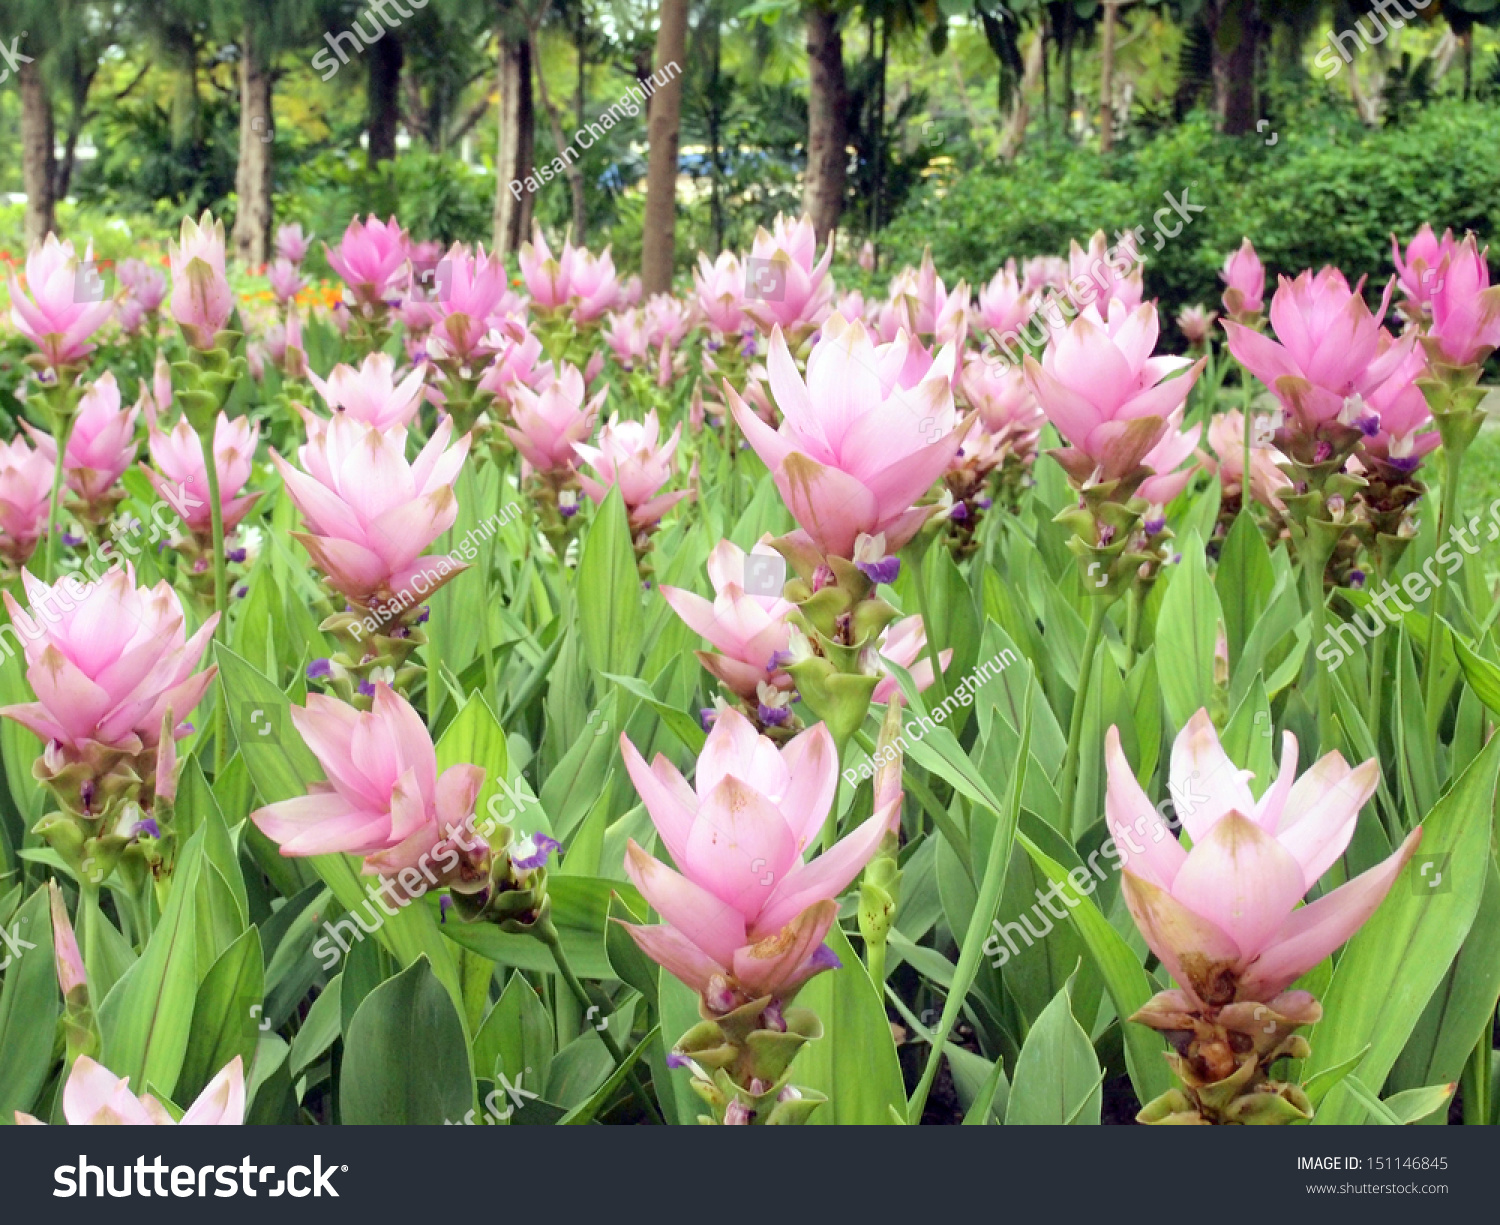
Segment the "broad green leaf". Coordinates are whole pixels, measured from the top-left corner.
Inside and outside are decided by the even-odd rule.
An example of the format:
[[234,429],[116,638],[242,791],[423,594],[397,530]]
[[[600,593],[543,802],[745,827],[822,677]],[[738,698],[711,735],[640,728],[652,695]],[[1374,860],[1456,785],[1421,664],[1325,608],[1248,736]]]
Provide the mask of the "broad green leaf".
[[1065,985],[1042,1013],[1026,1038],[1016,1065],[1005,1116],[1005,1124],[1100,1124],[1102,1104],[1102,1074],[1089,1037],[1073,1016],[1069,990]]
[[336,974],[314,1001],[292,1043],[289,1058],[291,1076],[298,1076],[330,1049],[341,1034],[341,998],[342,974]]
[[1159,669],[1159,681],[1167,713],[1175,729],[1183,728],[1194,713],[1212,704],[1214,691],[1214,659],[1220,622],[1223,618],[1219,598],[1208,575],[1202,543],[1194,533],[1183,539],[1180,563],[1173,568],[1156,627],[1156,642],[1171,645],[1172,666]]
[[462,1021],[452,999],[422,956],[410,966],[372,991],[359,1006],[349,1027],[340,1079],[341,1120],[348,1124],[439,1124],[459,1121],[474,1104],[474,1079]]
[[628,519],[617,485],[611,489],[587,528],[575,581],[579,607],[579,627],[586,658],[596,673],[633,673],[640,656],[643,631],[641,579],[637,567]]
[[511,976],[499,1000],[481,1025],[474,1044],[475,1070],[481,1078],[494,1080],[503,1073],[512,1084],[520,1083],[522,1077],[528,1086],[546,1085],[554,1052],[552,1021],[535,990],[520,973]]
[[0,989],[0,1117],[11,1123],[16,1110],[31,1112],[51,1070],[54,1038],[59,1008],[47,886],[38,887],[9,922],[7,946],[0,950],[6,962],[3,985]]
[[[1403,869],[1381,907],[1346,946],[1322,1001],[1325,1016],[1307,1036],[1312,1048],[1305,1074],[1338,1065],[1367,1043],[1370,1048],[1356,1070],[1365,1085],[1382,1085],[1467,935],[1479,906],[1490,861],[1489,850],[1497,773],[1500,769],[1500,740],[1496,738],[1423,821],[1423,836],[1415,858]],[[1321,1125],[1355,1121],[1359,1108],[1341,1086],[1329,1095],[1314,1122]]]
[[187,1047],[173,1100],[189,1104],[220,1070],[239,1054],[248,1073],[262,1026],[263,965],[259,931],[252,927],[236,940],[213,962],[197,991]]

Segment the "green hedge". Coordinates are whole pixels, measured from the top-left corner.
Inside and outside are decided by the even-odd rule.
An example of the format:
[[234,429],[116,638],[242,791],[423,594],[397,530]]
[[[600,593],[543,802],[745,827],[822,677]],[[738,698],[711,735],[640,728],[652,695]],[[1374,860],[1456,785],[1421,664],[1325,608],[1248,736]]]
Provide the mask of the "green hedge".
[[[1198,117],[1122,153],[1106,157],[1091,149],[1056,144],[1026,152],[1016,163],[967,173],[945,189],[932,188],[899,215],[882,237],[890,268],[917,262],[928,243],[946,280],[982,284],[1007,257],[1065,252],[1070,239],[1142,225],[1147,226],[1147,292],[1171,312],[1196,300],[1215,307],[1222,289],[1217,275],[1226,254],[1248,234],[1272,275],[1333,263],[1353,278],[1368,273],[1375,288],[1391,274],[1390,233],[1409,235],[1424,221],[1477,233],[1483,243],[1500,231],[1500,111],[1490,105],[1447,103],[1418,112],[1401,126],[1369,131],[1317,112],[1275,133],[1237,138],[1220,136]],[[1208,207],[1154,252],[1152,214],[1186,186],[1190,202]]]

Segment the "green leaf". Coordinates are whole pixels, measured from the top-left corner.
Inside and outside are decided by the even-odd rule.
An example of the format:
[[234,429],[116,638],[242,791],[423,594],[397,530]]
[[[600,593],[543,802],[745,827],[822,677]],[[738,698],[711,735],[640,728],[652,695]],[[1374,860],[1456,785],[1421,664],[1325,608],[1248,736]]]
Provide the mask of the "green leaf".
[[[1500,770],[1500,738],[1495,738],[1426,818],[1417,857],[1402,870],[1381,907],[1346,946],[1323,998],[1324,1018],[1309,1034],[1312,1053],[1304,1072],[1309,1075],[1336,1066],[1364,1045],[1371,1047],[1357,1068],[1362,1082],[1381,1086],[1465,939],[1478,909],[1490,859],[1488,854],[1497,775]],[[1354,1122],[1359,1109],[1346,1092],[1334,1091],[1324,1103],[1314,1124]],[[1443,882],[1433,889],[1435,870],[1443,873]]]
[[1069,987],[1064,986],[1042,1013],[1026,1039],[1016,1064],[1005,1117],[1006,1125],[1029,1124],[1100,1124],[1102,1105],[1102,1073],[1087,1034],[1072,1015]]
[[692,714],[662,702],[645,682],[637,678],[609,673],[604,673],[605,678],[615,683],[641,701],[658,714],[669,729],[696,755],[701,751],[707,738],[699,721]]
[[617,486],[612,487],[587,529],[574,586],[578,595],[580,632],[586,658],[597,673],[632,673],[640,657],[643,633],[641,586],[627,515]]
[[1500,667],[1481,657],[1448,626],[1451,634],[1451,641],[1457,655],[1466,680],[1475,693],[1492,713],[1500,714]]
[[1128,1021],[1157,991],[1135,954],[1088,895],[1096,889],[1092,874],[1084,869],[1087,891],[1023,833],[1017,839],[1036,863],[1059,887],[1058,894],[1094,959],[1122,1026],[1127,1066],[1138,1100],[1148,1103],[1172,1087],[1172,1079],[1162,1055],[1167,1045],[1158,1031]]
[[948,993],[922,1078],[908,1106],[908,1119],[913,1126],[919,1122],[941,1058],[941,1049],[956,1022],[969,988],[980,966],[984,936],[995,916],[1000,903],[1006,872],[1019,818],[1021,797],[1029,760],[1033,705],[1036,687],[1028,688],[1017,755],[1012,768],[1004,806],[995,810],[996,827],[991,839],[985,866],[978,888],[976,902],[960,945],[960,954],[952,987]]
[[341,1034],[341,1018],[342,1006],[341,991],[343,976],[337,973],[314,1001],[292,1043],[289,1058],[291,1076],[298,1076],[330,1049]]
[[1194,532],[1183,539],[1180,564],[1172,568],[1172,578],[1164,596],[1155,632],[1157,643],[1170,644],[1173,665],[1159,669],[1160,686],[1168,714],[1174,727],[1181,729],[1198,710],[1212,705],[1214,690],[1214,660],[1219,625],[1223,617],[1218,597],[1208,574],[1202,543]]
[[1247,637],[1268,604],[1275,580],[1270,554],[1259,526],[1252,514],[1243,509],[1236,517],[1222,547],[1214,580],[1214,584],[1224,615],[1225,629],[1231,667],[1238,668]]
[[102,1063],[118,1076],[131,1078],[132,1084],[154,1083],[165,1093],[173,1095],[187,1049],[198,983],[196,940],[198,875],[203,865],[203,829],[191,836],[179,856],[165,909],[141,957],[115,985],[100,1007],[99,1017],[103,1046]]
[[[24,903],[6,928],[17,951],[5,948],[7,964],[0,993],[0,1118],[11,1123],[16,1110],[31,1112],[50,1072],[59,1004],[50,919],[48,891],[44,883]],[[36,947],[26,948],[23,941]]]
[[814,977],[798,994],[796,1006],[812,1009],[824,1026],[824,1037],[805,1046],[793,1065],[793,1083],[826,1095],[830,1102],[812,1113],[809,1121],[815,1124],[886,1124],[891,1109],[905,1110],[905,1094],[899,1061],[882,999],[864,966],[836,924],[825,940],[843,967]]
[[512,974],[501,996],[481,1025],[474,1044],[475,1069],[481,1078],[494,1079],[503,1073],[513,1085],[523,1077],[532,1085],[546,1085],[554,1052],[553,1024],[539,996],[522,974]]
[[1403,1125],[1415,1123],[1444,1108],[1453,1096],[1457,1086],[1455,1082],[1441,1085],[1427,1086],[1404,1091],[1388,1098],[1381,1104]]
[[620,1089],[630,1071],[646,1051],[659,1037],[660,1025],[652,1028],[641,1041],[626,1056],[600,1087],[584,1102],[570,1111],[559,1121],[558,1125],[582,1125],[591,1122],[600,1109],[606,1105]]
[[453,1000],[421,956],[411,966],[374,989],[359,1006],[350,1025],[340,1077],[341,1120],[348,1124],[439,1124],[459,1121],[474,1105],[474,1079],[461,1018]]
[[190,1103],[225,1065],[239,1054],[247,1073],[255,1054],[260,1031],[263,984],[263,963],[259,929],[250,928],[224,951],[211,966],[197,990],[187,1048],[173,1097],[179,1102]]

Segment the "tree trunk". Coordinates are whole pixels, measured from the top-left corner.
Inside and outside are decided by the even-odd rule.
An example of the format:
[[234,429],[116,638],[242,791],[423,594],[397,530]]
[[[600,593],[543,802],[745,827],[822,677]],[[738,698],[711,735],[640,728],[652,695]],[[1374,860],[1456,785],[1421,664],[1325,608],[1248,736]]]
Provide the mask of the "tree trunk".
[[381,161],[394,160],[396,153],[396,137],[399,120],[399,92],[401,72],[404,58],[402,45],[394,31],[386,29],[384,33],[367,51],[369,59],[367,135],[367,166],[372,169]]
[[807,165],[804,184],[804,209],[812,221],[820,244],[838,224],[844,199],[847,168],[847,88],[837,14],[814,3],[805,10],[806,43],[809,63]]
[[236,175],[237,210],[233,238],[236,257],[248,267],[262,266],[269,261],[272,199],[271,187],[273,126],[271,76],[252,23],[246,22],[240,61],[240,100],[239,158]]
[[200,101],[197,89],[197,49],[195,37],[191,29],[176,27],[168,33],[167,38],[178,68],[174,81],[170,128],[173,151],[180,152],[195,150],[199,144],[200,132]]
[[[568,147],[556,110],[549,96],[545,76],[541,68],[541,58],[535,27],[528,34],[531,57],[535,72],[536,87],[543,110],[547,117],[556,154],[561,156]],[[563,157],[564,173],[570,185],[572,204],[572,239],[578,245],[583,245],[585,223],[584,184],[582,170],[574,159]],[[573,153],[579,152],[575,146]]]
[[527,37],[511,38],[502,33],[500,38],[498,143],[496,164],[497,188],[494,215],[494,248],[501,256],[516,252],[529,235],[533,199],[524,182],[533,169],[534,143],[534,120],[530,47]]
[[1257,0],[1210,0],[1204,14],[1210,36],[1212,63],[1214,110],[1221,130],[1226,134],[1239,135],[1254,131],[1259,112],[1256,72],[1262,25]]
[[1045,31],[1039,24],[1026,54],[1022,79],[1013,96],[1012,110],[1001,136],[1000,157],[1001,161],[1011,161],[1016,157],[1022,145],[1030,114],[1028,96],[1035,88],[1040,77],[1045,56],[1046,42]]
[[670,292],[675,258],[675,213],[684,61],[686,54],[687,0],[661,0],[660,20],[655,53],[654,89],[649,107],[647,192],[642,254],[642,287],[646,294]]
[[[581,2],[577,7],[577,22],[575,32],[576,67],[575,108],[576,130],[582,130],[586,123],[587,47],[586,11]],[[581,168],[575,164],[576,173],[569,182],[572,192],[574,241],[579,245],[585,244],[587,229],[587,219],[584,175]]]
[[55,206],[54,129],[52,108],[39,64],[23,60],[19,65],[19,90],[21,98],[21,123],[23,154],[23,183],[27,198],[24,219],[24,236],[27,248],[42,241],[48,232],[55,230]]
[[1101,43],[1101,76],[1099,121],[1100,125],[1100,151],[1106,153],[1111,151],[1113,143],[1114,113],[1112,94],[1116,25],[1116,6],[1113,0],[1104,0],[1103,29]]

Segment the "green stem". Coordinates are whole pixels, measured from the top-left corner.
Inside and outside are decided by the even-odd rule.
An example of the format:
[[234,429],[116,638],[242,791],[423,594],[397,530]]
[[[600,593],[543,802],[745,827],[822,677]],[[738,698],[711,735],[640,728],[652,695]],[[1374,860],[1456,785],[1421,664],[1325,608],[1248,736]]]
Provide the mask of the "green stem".
[[1491,1089],[1491,1037],[1493,1017],[1487,1016],[1479,1039],[1464,1067],[1461,1077],[1463,1120],[1464,1125],[1489,1125],[1492,1116]]
[[[62,411],[53,414],[54,436],[56,455],[48,512],[45,560],[45,576],[48,583],[57,579],[56,563],[58,539],[61,534],[61,526],[58,519],[64,475],[65,454],[72,431],[74,417],[71,412]],[[55,392],[59,397],[68,394],[60,386]]]
[[1070,723],[1069,738],[1059,780],[1062,818],[1067,829],[1071,829],[1081,745],[1081,739],[1094,659],[1101,638],[1106,611],[1105,600],[1095,598],[1092,603],[1086,638],[1080,658],[1080,673]]
[[[562,978],[586,1014],[594,1004],[583,985],[572,970],[551,919],[544,919],[535,930],[538,937],[549,949]],[[666,1125],[656,1105],[639,1079],[635,1070],[632,1066],[626,1074],[626,1078],[634,1095],[652,1122],[661,1125]],[[597,1030],[616,1067],[623,1066],[625,1056],[606,1026]]]
[[[968,840],[954,824],[950,815],[927,784],[909,770],[903,769],[902,785],[916,797],[921,807],[932,816],[934,824],[948,841],[970,880],[974,880]],[[873,760],[876,749],[875,744],[863,729],[857,729],[853,737]]]
[[[227,578],[226,574],[223,519],[219,480],[214,453],[214,436],[217,424],[214,420],[198,435],[205,465],[209,495],[212,537],[215,607],[219,620],[215,634],[225,633],[227,626]],[[222,777],[228,758],[228,723],[226,703],[222,689],[215,705],[214,728],[214,779]]]
[[[1441,594],[1442,588],[1433,591],[1428,614],[1428,628],[1425,659],[1425,704],[1429,727],[1436,727],[1438,720],[1434,708],[1439,668],[1437,664],[1438,630]],[[1441,546],[1444,532],[1450,530],[1455,520],[1462,452],[1445,448],[1444,453],[1445,462],[1443,490],[1436,539]]]

